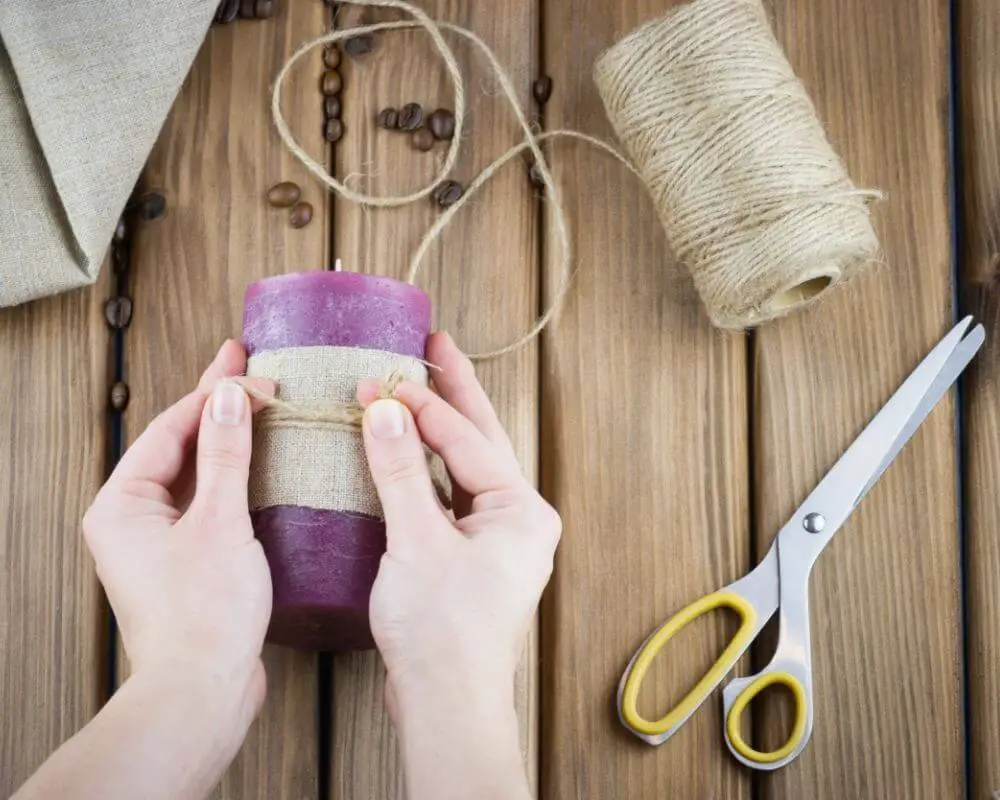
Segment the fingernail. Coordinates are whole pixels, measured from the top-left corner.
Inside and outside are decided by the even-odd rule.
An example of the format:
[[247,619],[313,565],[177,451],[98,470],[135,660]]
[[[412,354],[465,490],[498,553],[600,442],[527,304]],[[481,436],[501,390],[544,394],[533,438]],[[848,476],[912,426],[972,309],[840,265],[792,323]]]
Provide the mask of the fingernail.
[[366,411],[366,416],[370,432],[375,439],[386,439],[397,438],[403,435],[406,426],[404,412],[400,402],[393,400],[384,399],[373,402]]
[[219,383],[213,392],[211,400],[211,414],[213,421],[220,425],[227,426],[236,426],[242,422],[246,412],[247,398],[245,391],[237,383],[230,381],[224,381]]

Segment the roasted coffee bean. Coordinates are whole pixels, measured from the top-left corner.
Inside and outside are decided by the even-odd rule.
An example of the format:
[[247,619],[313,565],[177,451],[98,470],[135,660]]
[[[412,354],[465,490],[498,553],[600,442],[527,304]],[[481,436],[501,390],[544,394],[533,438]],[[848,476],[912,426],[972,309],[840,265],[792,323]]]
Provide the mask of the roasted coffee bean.
[[327,119],[340,119],[342,110],[340,98],[337,96],[328,96],[324,98],[324,114]]
[[112,387],[110,391],[110,406],[116,411],[123,411],[127,407],[130,397],[130,390],[128,385],[122,381],[118,381]]
[[114,329],[123,329],[127,327],[131,321],[132,309],[132,302],[128,297],[120,296],[111,299],[106,303],[105,310],[105,314],[106,320],[109,326]]
[[389,107],[381,110],[378,115],[377,120],[379,126],[386,129],[396,129],[398,124],[398,113],[397,109]]
[[331,70],[324,73],[321,80],[321,91],[323,95],[334,95],[340,92],[342,87],[342,79],[339,72]]
[[546,186],[539,164],[535,162],[531,164],[529,171],[529,180],[532,185],[537,188],[542,189],[546,188]]
[[397,127],[401,130],[411,132],[421,127],[423,124],[424,115],[422,107],[416,103],[408,103],[399,110],[397,121]]
[[452,180],[445,180],[434,190],[433,197],[439,206],[444,207],[451,206],[461,198],[464,192],[462,185],[456,181]]
[[256,0],[255,7],[255,16],[259,19],[266,19],[271,18],[274,14],[274,4],[273,0]]
[[251,19],[255,17],[255,10],[256,0],[240,0],[239,17],[246,19]]
[[436,139],[443,140],[447,140],[453,137],[455,129],[455,118],[452,112],[446,109],[439,108],[430,115],[427,122],[431,132]]
[[551,77],[546,75],[541,77],[534,81],[532,88],[532,92],[536,102],[540,105],[545,105],[550,98],[552,93],[553,83]]
[[324,50],[324,62],[327,68],[332,69],[337,69],[341,62],[341,50],[335,45],[331,45]]
[[130,264],[130,254],[126,245],[122,242],[114,242],[111,249],[112,263],[112,270],[115,275],[121,275],[127,272]]
[[298,202],[292,209],[290,215],[290,223],[293,228],[302,228],[309,224],[313,217],[313,207],[307,202]]
[[335,143],[342,138],[344,131],[344,127],[340,119],[332,118],[326,121],[324,129],[324,136],[327,142]]
[[375,47],[375,37],[371,34],[363,34],[347,39],[344,45],[344,52],[353,58],[361,57],[373,51]]
[[162,216],[165,212],[166,204],[166,200],[164,196],[157,192],[151,192],[141,197],[136,206],[137,213],[141,219],[148,221],[154,220]]
[[124,216],[119,218],[113,236],[113,242],[118,243],[124,241],[126,234],[126,225]]
[[268,190],[267,196],[267,200],[270,205],[276,207],[289,207],[295,204],[301,196],[300,187],[293,182],[285,181],[275,185]]
[[241,0],[223,0],[218,9],[216,16],[216,21],[225,24],[233,22],[239,14]]
[[426,128],[420,128],[413,132],[411,136],[411,143],[414,149],[425,152],[430,151],[434,146],[435,138],[430,130]]

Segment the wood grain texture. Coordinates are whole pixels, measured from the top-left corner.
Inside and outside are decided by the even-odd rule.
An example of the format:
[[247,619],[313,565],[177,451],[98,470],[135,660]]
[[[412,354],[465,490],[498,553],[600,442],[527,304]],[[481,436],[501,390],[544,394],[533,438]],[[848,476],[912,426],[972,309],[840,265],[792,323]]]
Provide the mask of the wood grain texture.
[[[948,3],[940,0],[900,4],[891,0],[848,0],[832,5],[821,0],[775,0],[770,6],[780,41],[815,102],[832,142],[857,184],[882,188],[888,196],[874,211],[885,260],[814,308],[763,328],[755,335],[753,418],[757,550],[763,554],[779,527],[931,347],[951,327],[952,313],[947,135],[948,81]],[[760,796],[767,798],[953,798],[963,794],[962,671],[956,481],[955,406],[949,395],[925,423],[818,562],[811,581],[815,722],[811,744],[791,766],[760,777]],[[765,700],[755,716],[765,745],[776,746],[790,722]]]
[[[741,576],[750,566],[745,337],[712,330],[686,272],[674,259],[645,188],[622,166],[577,144],[556,144],[550,159],[568,211],[577,273],[564,315],[544,338],[542,366],[542,483],[544,492],[563,515],[565,531],[543,613],[542,795],[551,798],[747,798],[750,776],[739,769],[722,744],[720,702],[714,697],[665,745],[651,749],[620,726],[613,706],[617,684],[630,656],[652,630],[681,607]],[[665,0],[574,0],[545,3],[543,62],[555,85],[545,118],[546,128],[574,128],[610,139],[612,134],[591,76],[593,62],[605,48],[673,5]],[[639,709],[662,716],[707,669],[734,631],[722,613],[687,629],[661,656],[646,681]],[[546,286],[550,295],[556,284],[556,238],[546,228]]]
[[0,414],[0,583],[0,795],[7,797],[65,740],[83,726],[98,711],[106,690],[108,662],[106,606],[79,527],[83,515],[104,480],[107,461],[108,398],[112,340],[101,311],[110,288],[106,270],[94,287],[0,311],[0,370],[5,382],[5,399]]
[[962,212],[960,278],[962,312],[974,314],[987,328],[986,345],[974,361],[963,382],[964,412],[964,524],[966,549],[967,657],[971,798],[989,800],[1000,788],[1000,634],[1000,507],[997,502],[1000,473],[1000,355],[1000,175],[1000,55],[995,44],[1000,34],[1000,6],[988,0],[962,0],[957,7],[957,71],[958,75]]
[[[417,283],[434,299],[436,327],[448,330],[467,351],[484,350],[510,341],[530,325],[537,311],[538,272],[536,210],[524,170],[513,164],[458,216],[426,260]],[[343,106],[346,135],[334,150],[338,176],[365,173],[359,184],[377,193],[398,193],[430,181],[444,145],[427,154],[412,150],[407,135],[378,129],[374,120],[380,108],[418,102],[428,110],[452,106],[452,91],[441,62],[425,33],[411,32],[382,37],[375,52],[354,62],[345,57]],[[333,740],[331,794],[337,798],[403,798],[403,780],[393,734],[383,707],[384,672],[378,655],[371,653],[337,657],[334,666]],[[342,258],[345,269],[403,277],[413,249],[439,212],[430,199],[405,209],[368,212],[339,200],[335,203],[334,254]],[[432,17],[469,27],[490,44],[514,77],[524,104],[529,100],[537,48],[538,0],[502,0],[484,5],[449,0],[434,0],[420,4]],[[452,177],[464,183],[520,138],[515,120],[480,56],[466,43],[448,35],[467,77],[469,100],[463,154]],[[498,410],[528,476],[534,480],[537,460],[537,347],[533,345],[517,353],[479,367],[477,373]],[[525,755],[534,785],[537,759],[536,635],[528,643],[516,691]]]
[[[191,389],[226,337],[241,337],[244,288],[253,280],[277,273],[322,268],[327,262],[327,195],[285,151],[272,126],[269,113],[270,85],[282,63],[299,43],[324,31],[324,4],[281,2],[273,19],[213,27],[180,93],[143,176],[143,189],[160,188],[167,197],[166,217],[139,225],[132,252],[134,319],[126,335],[125,371],[133,396],[125,417],[128,440],[133,441],[155,414]],[[317,795],[318,769],[316,656],[268,646],[265,650],[269,698],[236,761],[223,780],[216,796],[238,798],[303,798]],[[327,150],[322,139],[322,100],[317,87],[323,63],[319,51],[291,76],[284,95],[286,115],[298,122],[301,143],[321,159]],[[287,210],[269,208],[264,197],[268,187],[281,180],[295,180],[316,211],[313,223],[300,231],[290,228]]]

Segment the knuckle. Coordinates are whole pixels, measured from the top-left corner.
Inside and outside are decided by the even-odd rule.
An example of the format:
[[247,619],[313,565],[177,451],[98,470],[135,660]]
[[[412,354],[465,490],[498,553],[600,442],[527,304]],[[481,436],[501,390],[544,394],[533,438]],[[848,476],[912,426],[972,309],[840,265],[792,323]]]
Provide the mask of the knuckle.
[[245,460],[243,453],[229,449],[218,447],[204,448],[200,455],[202,464],[205,469],[215,472],[223,472],[240,471],[246,469]]
[[407,455],[398,455],[388,462],[382,475],[383,480],[388,483],[404,483],[421,477],[427,469],[423,455]]
[[535,513],[538,525],[543,535],[552,543],[553,547],[557,545],[561,538],[562,530],[563,526],[561,517],[557,510],[550,504],[538,495]]

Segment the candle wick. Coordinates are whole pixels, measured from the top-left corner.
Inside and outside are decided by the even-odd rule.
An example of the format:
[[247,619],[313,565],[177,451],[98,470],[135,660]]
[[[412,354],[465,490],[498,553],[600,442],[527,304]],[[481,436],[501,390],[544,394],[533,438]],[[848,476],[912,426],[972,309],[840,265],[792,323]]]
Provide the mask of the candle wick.
[[335,261],[334,269],[337,273],[338,272],[342,271],[342,260],[338,257]]

